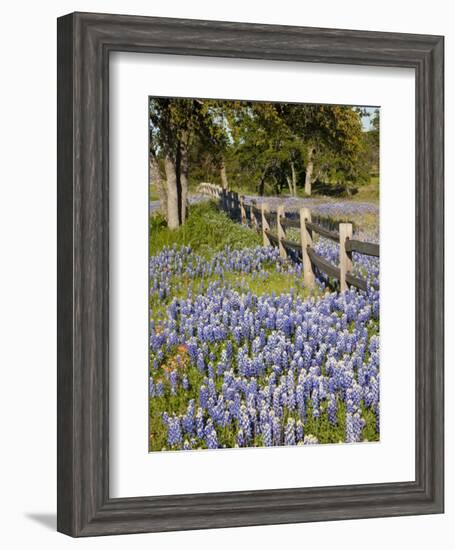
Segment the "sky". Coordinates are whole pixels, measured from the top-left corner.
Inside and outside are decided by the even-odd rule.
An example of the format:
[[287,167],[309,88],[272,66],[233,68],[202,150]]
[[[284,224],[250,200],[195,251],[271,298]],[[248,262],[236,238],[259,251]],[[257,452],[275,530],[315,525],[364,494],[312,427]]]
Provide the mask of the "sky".
[[371,129],[371,118],[374,113],[374,111],[379,107],[362,107],[371,116],[366,116],[362,117],[362,125],[364,130],[367,131]]

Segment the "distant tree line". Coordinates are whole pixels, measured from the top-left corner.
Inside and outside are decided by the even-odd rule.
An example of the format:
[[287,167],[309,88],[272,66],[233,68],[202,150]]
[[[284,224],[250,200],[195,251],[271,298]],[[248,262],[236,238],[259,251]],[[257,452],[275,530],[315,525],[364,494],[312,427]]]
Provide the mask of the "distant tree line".
[[227,189],[239,189],[261,195],[287,193],[295,197],[300,189],[311,197],[314,182],[320,181],[329,186],[339,186],[348,194],[370,179],[370,173],[378,169],[379,159],[379,111],[375,112],[371,122],[371,131],[362,130],[363,110],[348,106],[248,102],[241,101],[170,98],[151,98],[149,104],[150,179],[156,186],[162,212],[170,228],[176,228],[185,222],[189,186],[205,181],[218,183]]

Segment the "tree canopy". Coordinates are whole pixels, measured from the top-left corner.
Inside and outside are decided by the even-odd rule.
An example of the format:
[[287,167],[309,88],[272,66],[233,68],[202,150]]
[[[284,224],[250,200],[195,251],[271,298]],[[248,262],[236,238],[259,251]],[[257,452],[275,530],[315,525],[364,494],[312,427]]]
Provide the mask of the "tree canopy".
[[188,188],[203,181],[218,183],[224,187],[262,195],[288,193],[294,196],[301,192],[311,196],[315,182],[321,182],[328,188],[341,188],[347,195],[369,180],[370,173],[378,170],[379,156],[379,110],[374,112],[368,132],[362,126],[363,109],[348,106],[280,103],[265,103],[246,101],[171,98],[151,98],[149,108],[150,175],[160,198],[161,208],[171,229],[185,222]]

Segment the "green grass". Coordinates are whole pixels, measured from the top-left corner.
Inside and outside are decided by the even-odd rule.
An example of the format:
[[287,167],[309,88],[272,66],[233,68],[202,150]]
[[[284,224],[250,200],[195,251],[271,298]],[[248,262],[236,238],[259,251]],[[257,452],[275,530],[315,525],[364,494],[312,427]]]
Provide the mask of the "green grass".
[[[263,274],[242,274],[235,272],[225,274],[223,281],[226,285],[230,285],[236,290],[243,292],[248,291],[257,296],[274,293],[278,295],[292,291],[295,297],[304,299],[320,294],[317,288],[311,290],[305,286],[301,277],[289,273],[276,271],[271,265]],[[173,290],[172,295],[165,299],[150,295],[150,316],[156,321],[164,319],[167,307],[174,298],[186,299],[190,291],[192,295],[205,293],[209,285],[220,278],[216,275],[205,277],[190,278],[186,274],[172,277],[170,283]]]
[[214,253],[223,249],[228,246],[234,249],[238,249],[257,246],[262,244],[262,239],[257,233],[233,221],[224,213],[219,211],[215,203],[210,201],[190,206],[188,218],[183,226],[174,230],[168,229],[163,218],[160,214],[156,214],[150,218],[150,255],[155,255],[165,246],[177,245],[182,246],[190,246],[194,252],[209,258]]
[[366,202],[372,202],[376,203],[379,201],[380,193],[379,176],[371,176],[370,183],[366,185],[359,187],[358,192],[350,198],[355,201]]
[[155,185],[151,184],[149,187],[149,200],[151,201],[155,201],[159,200],[159,196]]
[[244,291],[249,290],[253,294],[258,296],[275,293],[277,295],[290,292],[291,288],[295,295],[304,298],[310,297],[311,293],[307,287],[304,287],[302,279],[291,274],[276,272],[273,268],[265,273],[263,277],[256,276],[258,275],[230,273],[226,279],[239,289]]

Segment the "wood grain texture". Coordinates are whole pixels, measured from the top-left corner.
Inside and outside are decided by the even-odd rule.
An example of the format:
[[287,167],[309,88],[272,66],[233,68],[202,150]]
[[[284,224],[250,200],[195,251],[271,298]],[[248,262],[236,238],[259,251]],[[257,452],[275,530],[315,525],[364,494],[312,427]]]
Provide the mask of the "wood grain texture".
[[327,239],[329,239],[337,243],[339,242],[339,234],[333,231],[328,230],[324,227],[318,224],[310,222],[306,223],[308,229],[315,232],[323,237]]
[[354,239],[349,239],[346,243],[346,251],[354,252],[358,252],[362,254],[378,257],[380,256],[380,248],[379,244],[371,243]]
[[[58,531],[74,536],[160,531],[436,513],[443,511],[443,302],[443,37],[416,35],[125,16],[75,13],[58,20]],[[109,211],[108,135],[109,57],[111,50],[274,60],[371,65],[414,68],[416,76],[416,475],[414,482],[165,496],[109,499]]]
[[58,363],[57,380],[58,388],[57,421],[58,452],[57,463],[57,507],[59,511],[57,525],[58,530],[65,532],[75,532],[74,486],[72,480],[74,468],[73,420],[74,388],[72,379],[73,373],[73,328],[72,319],[74,306],[73,295],[73,198],[73,157],[71,145],[73,130],[73,46],[73,31],[72,18],[66,17],[58,23],[58,49],[57,65],[58,69],[57,138],[57,175],[58,179],[57,218],[58,231],[57,262],[58,305],[57,314],[58,333],[57,342]]

